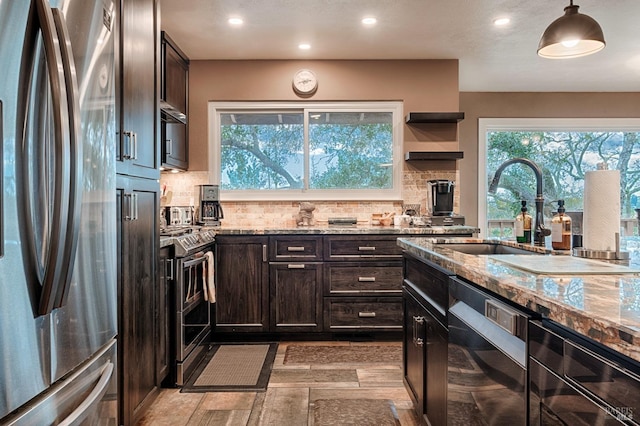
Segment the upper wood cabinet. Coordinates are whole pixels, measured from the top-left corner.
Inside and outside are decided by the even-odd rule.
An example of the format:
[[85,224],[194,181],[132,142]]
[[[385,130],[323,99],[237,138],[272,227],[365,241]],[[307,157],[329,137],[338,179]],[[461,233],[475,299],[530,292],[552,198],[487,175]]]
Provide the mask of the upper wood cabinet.
[[187,170],[188,166],[188,129],[187,125],[188,115],[188,84],[189,60],[172,39],[163,31],[161,35],[161,76],[160,105],[162,122],[161,127],[161,163],[163,167],[176,169]]
[[119,94],[120,117],[119,142],[116,153],[117,163],[117,173],[122,174],[153,179],[158,179],[160,175],[159,168],[160,158],[158,146],[159,134],[159,119],[156,51],[159,43],[156,14],[156,0],[129,0],[122,3],[120,49],[120,62],[121,78]]
[[160,105],[164,121],[177,121],[183,123],[187,123],[189,60],[167,33],[162,31],[161,39],[162,43],[161,54],[161,96]]

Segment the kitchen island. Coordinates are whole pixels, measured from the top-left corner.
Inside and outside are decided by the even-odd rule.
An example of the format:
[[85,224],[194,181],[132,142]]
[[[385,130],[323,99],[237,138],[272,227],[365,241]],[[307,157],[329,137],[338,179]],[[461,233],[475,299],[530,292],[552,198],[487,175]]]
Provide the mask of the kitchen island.
[[[564,274],[560,275],[538,274],[522,270],[494,260],[489,256],[472,255],[449,249],[438,243],[447,240],[421,237],[398,238],[398,245],[411,255],[434,263],[518,305],[523,306],[576,332],[592,339],[635,360],[640,362],[640,274],[618,274],[596,275]],[[638,267],[632,255],[631,266]],[[466,240],[473,243],[479,240]]]

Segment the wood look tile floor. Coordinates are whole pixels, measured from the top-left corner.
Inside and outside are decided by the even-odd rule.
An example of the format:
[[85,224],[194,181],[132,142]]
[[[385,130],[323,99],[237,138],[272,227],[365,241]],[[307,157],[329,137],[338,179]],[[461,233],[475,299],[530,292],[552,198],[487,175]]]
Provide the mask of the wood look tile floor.
[[[181,393],[179,389],[163,389],[138,426],[154,425],[191,426],[201,425],[256,426],[264,425],[309,426],[323,426],[313,419],[312,408],[314,401],[331,402],[354,400],[391,400],[397,415],[396,426],[414,426],[419,424],[411,401],[402,381],[402,363],[385,363],[283,364],[288,344],[332,346],[345,345],[402,345],[398,342],[280,342],[278,348],[267,390],[263,392],[231,392]],[[376,420],[349,418],[332,424],[377,425]]]

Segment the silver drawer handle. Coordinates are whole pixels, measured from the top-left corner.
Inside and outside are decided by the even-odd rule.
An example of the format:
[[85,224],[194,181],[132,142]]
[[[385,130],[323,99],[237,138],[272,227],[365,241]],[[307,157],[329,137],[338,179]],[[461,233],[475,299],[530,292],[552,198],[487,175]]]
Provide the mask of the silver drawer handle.
[[361,318],[372,318],[376,317],[376,313],[374,312],[359,312],[358,316]]
[[286,249],[290,252],[302,252],[306,249],[304,247],[296,246],[290,246]]
[[288,269],[304,269],[305,267],[305,265],[303,264],[288,264]]
[[376,280],[376,278],[374,277],[358,277],[358,281],[361,282],[375,282]]
[[358,249],[360,251],[375,251],[376,249],[376,247],[368,246],[359,246]]

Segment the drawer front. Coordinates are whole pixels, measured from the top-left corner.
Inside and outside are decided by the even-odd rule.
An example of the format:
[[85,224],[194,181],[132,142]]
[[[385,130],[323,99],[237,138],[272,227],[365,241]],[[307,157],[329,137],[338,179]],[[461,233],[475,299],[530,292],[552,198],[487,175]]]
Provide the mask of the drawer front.
[[323,246],[322,241],[322,237],[305,237],[291,236],[287,237],[270,237],[270,261],[321,261],[323,257],[322,252]]
[[402,250],[397,244],[397,235],[387,237],[381,236],[360,236],[328,237],[325,240],[325,250],[328,255],[329,260],[351,260],[356,259],[387,260],[402,259]]
[[332,263],[325,263],[325,270],[326,282],[325,295],[330,296],[371,295],[402,295],[402,277],[403,269],[401,262],[334,262]]
[[344,329],[394,329],[401,330],[403,325],[402,302],[402,297],[376,298],[332,298],[325,298],[325,329],[329,331],[338,331]]

